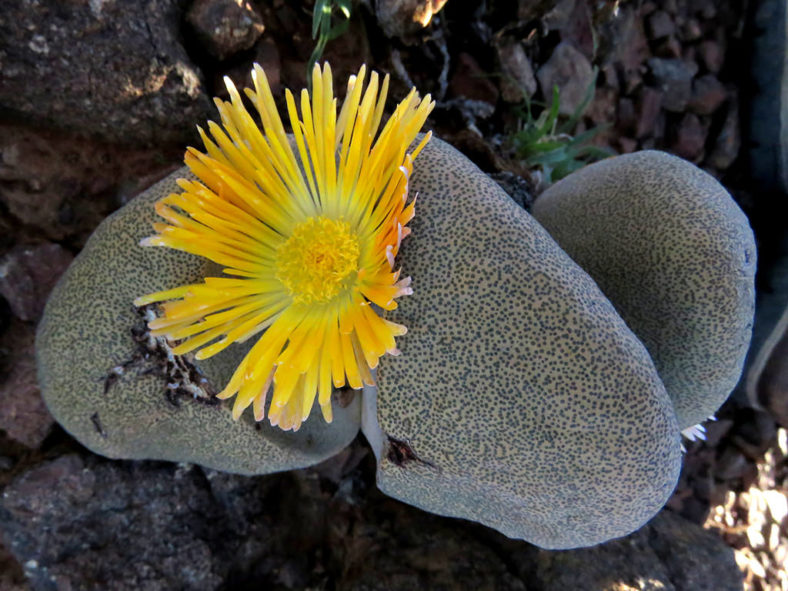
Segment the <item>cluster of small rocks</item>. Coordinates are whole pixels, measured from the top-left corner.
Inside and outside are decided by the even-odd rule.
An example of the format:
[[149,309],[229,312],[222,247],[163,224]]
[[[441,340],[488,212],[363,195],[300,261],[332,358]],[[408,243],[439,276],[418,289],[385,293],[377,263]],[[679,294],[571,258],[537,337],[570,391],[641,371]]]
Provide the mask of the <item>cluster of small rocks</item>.
[[737,86],[727,81],[731,75],[726,69],[728,52],[735,51],[734,43],[742,36],[740,16],[731,12],[729,5],[720,5],[710,0],[675,0],[668,2],[645,2],[638,6],[622,6],[620,17],[610,21],[605,36],[610,45],[600,64],[600,78],[594,102],[587,113],[594,125],[614,121],[615,127],[613,146],[622,152],[653,148],[664,149],[718,173],[727,169],[737,157],[741,143]]
[[641,589],[669,591],[738,591],[742,586],[732,551],[714,534],[667,511],[632,536],[593,548],[558,552],[541,551],[476,524],[437,517],[386,497],[373,488],[374,462],[365,444],[358,442],[335,457],[311,469],[254,478],[219,473],[194,466],[152,462],[113,461],[75,450],[33,463],[6,486],[0,504],[0,532],[22,565],[32,590],[99,588],[127,589],[318,588],[391,591],[422,588],[523,590],[537,588],[543,591]]
[[737,564],[745,574],[744,587],[746,591],[784,590],[788,588],[788,509],[788,431],[782,427],[777,434],[777,445],[770,449],[757,464],[757,478],[746,490],[728,491],[723,502],[713,507],[704,527],[719,530],[728,544],[734,548]]

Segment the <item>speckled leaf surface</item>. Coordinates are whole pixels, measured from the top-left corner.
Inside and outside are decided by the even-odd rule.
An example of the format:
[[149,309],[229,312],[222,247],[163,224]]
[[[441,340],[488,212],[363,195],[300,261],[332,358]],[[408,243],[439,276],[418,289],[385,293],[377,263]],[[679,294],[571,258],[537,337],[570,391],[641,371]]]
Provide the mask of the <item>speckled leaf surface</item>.
[[608,159],[580,170],[545,191],[534,204],[533,213],[567,253],[591,275],[649,351],[675,407],[681,430],[702,422],[719,408],[739,380],[752,331],[755,286],[756,250],[753,234],[747,218],[727,192],[713,177],[688,162],[660,151],[645,151]]
[[402,244],[402,272],[413,277],[414,292],[389,317],[408,326],[410,332],[398,341],[402,356],[382,358],[378,372],[377,417],[384,436],[379,449],[378,485],[385,493],[434,513],[474,520],[549,549],[591,545],[626,534],[642,526],[665,502],[675,486],[680,466],[679,434],[673,408],[647,352],[588,275],[564,254],[546,232],[464,156],[443,142],[433,139],[417,161],[410,190],[419,194],[412,235]]
[[[154,233],[151,224],[158,220],[152,205],[158,199],[178,189],[175,180],[188,174],[185,167],[158,183],[103,222],[52,293],[37,333],[37,356],[42,394],[55,419],[70,433],[95,453],[115,458],[168,460],[195,463],[229,472],[260,474],[312,465],[334,454],[350,442],[359,430],[359,398],[343,409],[335,402],[333,424],[326,424],[317,410],[297,433],[285,432],[266,423],[255,424],[250,412],[236,422],[232,420],[229,403],[211,405],[185,397],[167,399],[167,378],[156,374],[155,360],[130,363],[119,378],[107,380],[112,369],[133,360],[141,345],[132,337],[132,328],[142,323],[131,301],[141,295],[201,280],[208,261],[169,249],[139,247],[139,240]],[[252,342],[233,346],[217,356],[197,363],[214,391],[220,391]]]

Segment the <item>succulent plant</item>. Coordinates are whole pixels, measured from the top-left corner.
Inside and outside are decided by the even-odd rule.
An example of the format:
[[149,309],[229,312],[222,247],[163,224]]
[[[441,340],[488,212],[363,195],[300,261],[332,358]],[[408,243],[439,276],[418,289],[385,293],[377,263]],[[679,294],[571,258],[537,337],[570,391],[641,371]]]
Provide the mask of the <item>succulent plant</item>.
[[378,455],[378,485],[384,493],[435,513],[474,520],[549,549],[592,545],[637,529],[658,511],[674,489],[680,466],[679,434],[672,407],[647,352],[587,274],[567,257],[544,230],[491,180],[450,146],[434,139],[422,154],[411,184],[419,193],[419,215],[413,220],[413,234],[403,246],[403,258],[414,277],[414,292],[389,317],[411,327],[401,343],[402,356],[382,359],[378,369],[376,405],[371,390],[364,393],[363,429]]
[[559,244],[594,279],[650,353],[674,405],[681,430],[701,422],[714,413],[732,391],[741,374],[752,331],[754,307],[755,242],[747,218],[727,192],[713,177],[680,158],[659,151],[645,151],[604,160],[586,167],[549,188],[534,203],[533,214]]
[[357,396],[344,408],[335,400],[333,421],[330,425],[319,419],[320,411],[295,434],[255,421],[248,415],[234,422],[230,408],[213,396],[227,382],[249,347],[231,348],[210,359],[198,361],[191,356],[173,356],[165,339],[152,339],[147,332],[145,312],[131,305],[138,295],[169,288],[204,277],[208,263],[199,257],[170,250],[139,247],[139,241],[149,235],[156,216],[153,203],[177,189],[176,178],[190,176],[185,167],[151,187],[101,224],[51,294],[38,330],[36,344],[39,381],[46,404],[58,423],[92,451],[112,458],[165,460],[196,463],[232,473],[259,474],[312,465],[336,453],[352,441],[358,431],[361,410]]
[[[255,130],[232,87],[232,103],[218,103],[229,138],[213,124],[205,155],[191,149],[186,161],[203,185],[185,168],[162,181],[104,221],[53,292],[37,335],[39,374],[44,398],[57,421],[89,448],[106,456],[193,462],[221,470],[253,475],[315,464],[350,443],[361,425],[378,460],[377,483],[386,494],[439,514],[471,519],[549,549],[596,544],[638,529],[663,506],[675,486],[681,465],[679,420],[649,352],[590,276],[557,245],[547,232],[474,165],[447,144],[426,136],[407,150],[430,106],[412,93],[385,127],[381,151],[355,144],[347,161],[341,132],[339,169],[353,194],[332,193],[331,138],[316,143],[306,119],[297,126],[305,135],[287,139],[268,92],[249,93],[263,120],[264,132]],[[307,324],[286,327],[289,345],[251,356],[273,325],[251,301],[238,302],[232,289],[255,288],[243,298],[291,298],[290,307],[310,306],[312,320],[333,309],[335,294],[345,295],[326,325],[309,337]],[[304,235],[317,264],[338,288],[327,295],[307,280],[310,298],[299,296],[305,277],[290,285],[291,239],[309,219],[317,219]],[[304,338],[299,354],[315,356],[310,347],[322,346],[321,366],[341,352],[330,384],[364,389],[360,396],[330,395],[308,376],[326,377],[286,349]],[[372,138],[382,109],[375,93],[362,100],[359,113],[333,123],[354,138]],[[367,265],[348,273],[335,241],[322,239],[341,223],[368,250]],[[261,367],[275,384],[272,398],[257,390]],[[264,222],[245,214],[281,207],[286,214]],[[315,69],[315,83],[329,99],[330,73]],[[393,265],[401,244],[401,266],[414,278],[412,290]],[[330,120],[333,103],[330,99],[314,110]],[[260,188],[280,185],[300,190],[278,194]],[[249,315],[222,329],[231,311]],[[348,94],[361,100],[360,86],[352,78]],[[332,208],[346,205],[347,216],[328,217]],[[419,194],[416,218],[407,191]],[[339,347],[323,337],[338,328]],[[255,144],[273,169],[247,148]],[[260,252],[249,240],[260,231]],[[370,184],[384,174],[386,179],[377,190]],[[314,215],[302,222],[295,209]],[[234,413],[224,398],[236,396]],[[251,269],[269,269],[262,280]],[[298,174],[314,174],[308,186]],[[295,412],[281,415],[293,399]],[[240,171],[262,176],[251,182]],[[204,251],[213,263],[193,255]]]

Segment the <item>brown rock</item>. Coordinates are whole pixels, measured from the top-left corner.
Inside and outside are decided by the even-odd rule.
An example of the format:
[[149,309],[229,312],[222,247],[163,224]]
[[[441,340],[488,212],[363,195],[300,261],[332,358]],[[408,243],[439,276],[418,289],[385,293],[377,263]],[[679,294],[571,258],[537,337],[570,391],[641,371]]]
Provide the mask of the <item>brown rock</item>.
[[60,132],[42,131],[18,125],[0,124],[0,211],[5,210],[9,218],[7,225],[0,217],[0,242],[7,238],[12,243],[46,240],[68,242],[77,246],[82,245],[91,231],[113,210],[121,204],[120,194],[124,189],[133,194],[162,177],[170,171],[173,163],[181,160],[182,148],[133,148],[123,147]]
[[500,84],[501,94],[504,101],[511,103],[518,103],[533,96],[537,90],[537,85],[532,66],[521,43],[514,42],[512,43],[501,43],[496,48],[501,66],[502,76]]
[[617,111],[617,127],[623,134],[631,134],[635,131],[637,123],[637,119],[634,101],[630,98],[624,97],[619,99]]
[[698,55],[702,65],[710,72],[714,73],[718,73],[721,69],[724,62],[724,52],[721,46],[718,42],[711,40],[703,40],[698,47]]
[[638,95],[636,104],[637,120],[635,134],[635,138],[642,139],[654,135],[656,123],[658,119],[663,100],[663,92],[650,87],[644,87]]
[[0,259],[0,293],[8,302],[14,314],[23,321],[35,321],[40,317],[50,291],[73,259],[73,255],[57,244],[48,243],[35,246],[17,246]]
[[448,0],[378,0],[375,4],[375,11],[378,21],[386,36],[393,38],[398,38],[408,41],[419,31],[429,25],[434,15],[440,11]]
[[179,42],[180,15],[177,0],[151,0],[144,2],[115,2],[99,1],[18,3],[12,0],[1,0],[0,5],[0,47],[4,47],[0,91],[0,103],[4,108],[33,122],[125,144],[181,143],[194,137],[194,125],[207,117],[210,105],[198,71]]
[[722,480],[733,480],[742,477],[747,470],[749,461],[741,451],[733,446],[726,447],[717,461],[715,468],[715,478]]
[[572,590],[595,591],[627,591],[636,589],[642,591],[741,591],[741,576],[736,565],[733,551],[715,534],[669,511],[663,511],[641,530],[625,538],[590,548],[558,552],[540,551],[535,558],[536,568],[527,579],[539,581],[538,588],[544,591]]
[[34,327],[15,321],[10,329],[0,336],[0,430],[4,430],[8,437],[32,449],[37,449],[48,434],[54,422],[43,401],[37,384],[34,345]]
[[628,138],[624,136],[617,137],[617,143],[620,149],[620,153],[624,154],[634,152],[637,148],[637,141],[631,138]]
[[549,103],[554,86],[558,86],[560,101],[560,107],[559,112],[566,115],[572,114],[582,102],[593,80],[593,74],[590,63],[586,57],[569,43],[562,42],[554,50],[547,62],[538,70],[537,75],[543,95]]
[[705,144],[708,132],[708,127],[702,123],[698,116],[691,113],[686,113],[679,123],[677,128],[674,132],[674,140],[671,146],[671,151],[675,154],[692,162],[696,162],[702,158]]
[[260,15],[248,0],[196,0],[189,9],[186,16],[187,21],[212,55],[223,60],[241,51],[251,48],[264,31],[264,26]]
[[571,7],[567,21],[560,27],[559,32],[561,40],[571,43],[578,50],[590,61],[594,60],[596,45],[596,36],[594,28],[592,12],[590,3],[584,0],[570,0]]
[[523,21],[528,21],[542,18],[559,4],[559,0],[517,0],[517,19]]
[[606,57],[602,64],[603,70],[606,65],[613,64],[620,73],[621,92],[628,95],[642,83],[642,74],[641,69],[644,63],[651,55],[648,42],[644,28],[644,22],[637,10],[631,4],[622,3],[618,8],[619,14],[614,18],[610,18],[600,29],[600,52]]
[[678,58],[682,56],[682,46],[676,37],[670,36],[660,42],[655,51],[655,55],[662,58]]
[[[282,95],[282,61],[276,43],[270,36],[264,35],[256,45],[254,49],[254,57],[250,60],[246,60],[238,65],[227,70],[217,71],[214,80],[214,86],[217,90],[216,96],[229,101],[229,94],[223,81],[223,76],[228,76],[238,89],[247,88],[253,88],[251,74],[254,63],[258,63],[264,70],[273,95],[277,97]],[[302,68],[301,75],[303,76],[306,69],[306,64],[301,64]]]
[[662,10],[657,10],[649,15],[646,20],[648,37],[652,41],[673,35],[676,29],[674,22],[670,15],[666,12]]
[[711,74],[707,74],[693,80],[692,87],[692,93],[687,106],[689,110],[700,115],[709,115],[716,111],[719,106],[725,101],[728,95],[725,88],[715,75]]
[[696,41],[702,37],[702,31],[699,22],[695,19],[689,18],[681,27],[681,33],[680,37],[683,42],[689,42]]
[[585,114],[595,125],[608,124],[616,120],[616,109],[618,101],[618,93],[615,89],[608,87],[597,87],[593,99],[586,110]]
[[494,106],[498,100],[499,92],[497,88],[477,62],[470,54],[460,53],[457,59],[457,65],[449,83],[449,92],[454,96],[487,103]]
[[692,88],[692,80],[697,71],[697,65],[693,63],[688,63],[680,59],[652,58],[647,61],[656,86],[663,92],[663,108],[668,111],[675,112],[684,112],[690,99]]
[[739,122],[738,101],[731,99],[728,104],[726,116],[717,136],[714,141],[713,149],[706,162],[707,164],[720,170],[724,170],[731,166],[737,157],[741,146],[741,135]]
[[4,591],[29,591],[29,587],[26,583],[23,569],[19,563],[15,560],[4,544],[0,535],[0,588]]
[[607,63],[600,68],[600,77],[599,82],[620,92],[620,83],[617,71],[614,65],[610,63]]

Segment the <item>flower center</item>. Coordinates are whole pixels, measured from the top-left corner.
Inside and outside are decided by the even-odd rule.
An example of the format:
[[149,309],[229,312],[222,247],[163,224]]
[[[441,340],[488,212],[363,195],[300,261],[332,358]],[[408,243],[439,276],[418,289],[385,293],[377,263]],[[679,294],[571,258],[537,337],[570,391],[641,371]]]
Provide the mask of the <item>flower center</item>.
[[296,226],[291,236],[277,249],[276,276],[284,285],[295,303],[304,304],[329,301],[350,284],[354,271],[358,270],[359,249],[358,240],[347,222],[319,216],[310,218]]

